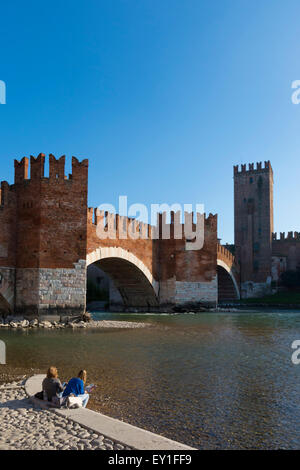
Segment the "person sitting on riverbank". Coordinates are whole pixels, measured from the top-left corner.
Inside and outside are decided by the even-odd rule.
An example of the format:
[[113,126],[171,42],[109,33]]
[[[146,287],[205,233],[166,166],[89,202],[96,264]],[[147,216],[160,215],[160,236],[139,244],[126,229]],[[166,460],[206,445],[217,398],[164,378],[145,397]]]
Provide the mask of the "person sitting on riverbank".
[[73,395],[82,399],[82,405],[85,409],[89,400],[89,394],[85,392],[84,388],[86,381],[87,377],[87,373],[86,370],[81,370],[78,374],[78,376],[71,379],[70,380],[65,388],[63,393],[63,397],[67,397],[71,395]]
[[43,398],[44,400],[53,401],[54,396],[55,397],[59,397],[61,393],[62,393],[64,389],[58,377],[58,372],[56,367],[53,366],[49,367],[49,368],[47,372],[47,376],[43,381],[42,386],[43,394]]

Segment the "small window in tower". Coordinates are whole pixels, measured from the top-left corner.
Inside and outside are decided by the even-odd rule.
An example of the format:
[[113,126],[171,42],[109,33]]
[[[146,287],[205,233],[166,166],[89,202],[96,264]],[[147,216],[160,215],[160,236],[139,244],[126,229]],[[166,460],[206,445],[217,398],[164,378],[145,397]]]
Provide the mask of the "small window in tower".
[[251,185],[253,182],[253,177],[250,177],[250,178],[251,179],[249,180]]

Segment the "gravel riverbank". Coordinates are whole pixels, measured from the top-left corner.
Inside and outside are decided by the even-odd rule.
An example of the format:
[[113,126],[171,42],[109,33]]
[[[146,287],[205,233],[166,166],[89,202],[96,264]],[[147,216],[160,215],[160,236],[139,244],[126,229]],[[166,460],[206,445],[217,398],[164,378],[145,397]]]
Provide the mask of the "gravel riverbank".
[[22,318],[11,318],[0,321],[0,330],[7,329],[35,329],[39,328],[48,329],[61,329],[70,328],[74,329],[79,328],[138,328],[150,327],[149,323],[138,322],[124,321],[102,320],[80,321],[75,322],[75,321],[58,322],[56,321],[40,321],[37,319],[29,320]]
[[27,396],[22,382],[15,382],[8,384],[2,384],[0,387],[0,450],[125,450],[131,449],[115,442],[102,435],[92,432],[72,421],[57,415],[52,411],[45,410],[31,403]]

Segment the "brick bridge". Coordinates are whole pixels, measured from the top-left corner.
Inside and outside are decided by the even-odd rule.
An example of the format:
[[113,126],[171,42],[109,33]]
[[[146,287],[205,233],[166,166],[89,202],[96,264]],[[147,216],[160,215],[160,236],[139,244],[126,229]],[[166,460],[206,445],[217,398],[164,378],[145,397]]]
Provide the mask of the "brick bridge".
[[[154,227],[126,217],[104,213],[87,207],[88,185],[88,160],[79,161],[72,157],[72,174],[65,177],[65,156],[57,159],[51,154],[49,158],[49,176],[45,178],[45,155],[41,154],[37,157],[23,158],[20,162],[15,159],[15,180],[13,185],[1,182],[0,229],[0,312],[10,311],[30,316],[44,314],[77,314],[85,311],[87,266],[95,263],[110,276],[122,297],[122,308],[160,311],[189,308],[193,305],[215,306],[220,299],[239,298],[239,272],[233,256],[226,248],[218,244],[217,233],[217,215],[204,216],[204,244],[202,249],[186,250],[186,244],[191,241],[184,237],[182,224],[180,225],[183,236],[179,239],[174,226],[178,214],[170,213],[170,223],[166,223],[166,214],[159,214],[158,226]],[[165,240],[162,236],[164,230],[170,230],[170,238]],[[99,237],[99,226],[104,226],[105,236]],[[186,214],[186,218],[194,216]]]

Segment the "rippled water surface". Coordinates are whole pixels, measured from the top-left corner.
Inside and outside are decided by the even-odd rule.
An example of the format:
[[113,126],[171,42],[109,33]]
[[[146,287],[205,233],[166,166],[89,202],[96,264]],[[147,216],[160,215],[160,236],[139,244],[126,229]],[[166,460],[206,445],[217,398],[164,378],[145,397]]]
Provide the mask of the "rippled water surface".
[[14,375],[44,371],[50,363],[58,366],[62,379],[67,379],[81,368],[87,368],[89,375],[89,381],[98,384],[91,401],[91,407],[104,413],[199,448],[219,449],[236,448],[300,448],[300,367],[291,363],[291,343],[296,339],[300,339],[300,312],[243,313],[218,313],[175,315],[143,315],[97,314],[98,318],[144,321],[151,323],[151,328],[131,329],[63,331],[32,330],[28,331],[0,331],[0,338],[7,342],[7,366],[0,366],[3,381],[10,374]]

